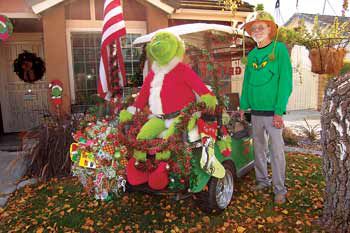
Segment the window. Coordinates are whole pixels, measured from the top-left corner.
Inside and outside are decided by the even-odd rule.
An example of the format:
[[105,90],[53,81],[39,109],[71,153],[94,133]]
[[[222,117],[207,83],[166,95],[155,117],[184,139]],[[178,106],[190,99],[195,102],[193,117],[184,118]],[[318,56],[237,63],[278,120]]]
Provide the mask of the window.
[[[99,72],[100,51],[101,37],[101,33],[97,32],[74,32],[71,34],[72,54],[75,94],[75,104],[90,104],[94,103],[94,96],[97,92],[97,84]],[[141,34],[128,34],[121,39],[122,45],[122,50],[125,64],[127,81],[139,72],[139,63],[141,52],[141,48],[132,46],[133,40]]]
[[127,34],[126,36],[122,38],[121,43],[123,54],[126,72],[126,77],[129,83],[136,78],[136,76],[140,74],[140,59],[142,51],[142,48],[139,46],[135,46],[131,43],[138,37],[142,35],[140,34]]

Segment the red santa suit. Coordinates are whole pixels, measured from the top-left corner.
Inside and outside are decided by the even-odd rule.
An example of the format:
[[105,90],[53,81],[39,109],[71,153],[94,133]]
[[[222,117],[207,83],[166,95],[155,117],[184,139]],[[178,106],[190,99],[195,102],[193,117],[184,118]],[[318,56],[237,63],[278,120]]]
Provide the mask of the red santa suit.
[[205,94],[212,93],[205,85],[196,73],[187,65],[181,62],[179,58],[174,58],[168,65],[160,67],[155,62],[152,66],[152,69],[146,77],[139,94],[133,106],[142,110],[148,103],[152,114],[170,114],[179,111],[185,107],[190,103],[196,100],[195,92],[200,96]]

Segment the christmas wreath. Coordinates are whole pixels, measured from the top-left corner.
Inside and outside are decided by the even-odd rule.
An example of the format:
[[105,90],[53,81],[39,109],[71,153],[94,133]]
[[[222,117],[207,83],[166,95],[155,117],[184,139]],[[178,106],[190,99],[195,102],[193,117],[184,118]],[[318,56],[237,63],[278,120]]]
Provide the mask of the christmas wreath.
[[9,18],[3,15],[0,15],[0,41],[5,41],[12,35],[13,31],[13,26]]
[[32,83],[41,79],[42,79],[43,76],[46,70],[44,61],[39,57],[36,56],[36,54],[28,52],[29,51],[24,51],[23,53],[19,54],[17,59],[15,60],[13,65],[14,67],[14,71],[18,76],[19,78],[25,82]]

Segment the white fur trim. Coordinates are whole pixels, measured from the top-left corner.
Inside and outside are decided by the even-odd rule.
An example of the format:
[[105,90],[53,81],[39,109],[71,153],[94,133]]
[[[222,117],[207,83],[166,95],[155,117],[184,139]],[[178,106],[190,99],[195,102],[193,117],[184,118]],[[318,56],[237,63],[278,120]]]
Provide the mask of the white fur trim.
[[54,88],[58,88],[61,92],[63,90],[61,86],[57,85],[53,85],[49,88],[53,89]]
[[134,115],[136,113],[137,109],[135,106],[129,106],[127,109],[128,112]]
[[154,114],[163,114],[163,110],[161,100],[160,94],[163,84],[163,82],[165,75],[172,71],[181,61],[181,59],[176,57],[175,56],[168,64],[164,66],[160,66],[155,62],[153,63],[152,68],[152,69],[154,73],[154,77],[151,83],[150,88],[149,104],[151,112]]
[[166,119],[165,122],[165,127],[168,129],[173,122],[174,122],[175,118],[170,118],[172,119]]
[[162,131],[158,136],[158,138],[164,138],[166,135],[170,126],[174,121],[176,118],[170,118],[172,119],[167,119],[164,121],[165,123],[166,130]]

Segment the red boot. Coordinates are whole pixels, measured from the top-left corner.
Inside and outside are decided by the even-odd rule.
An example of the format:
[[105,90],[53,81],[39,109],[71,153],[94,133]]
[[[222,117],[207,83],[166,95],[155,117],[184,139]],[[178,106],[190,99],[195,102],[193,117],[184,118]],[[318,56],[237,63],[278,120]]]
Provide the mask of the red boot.
[[131,185],[139,185],[145,183],[149,180],[149,173],[148,171],[144,171],[138,170],[135,166],[136,159],[135,158],[131,158],[128,163],[126,168],[127,180]]
[[152,172],[149,176],[148,184],[151,189],[157,190],[161,190],[167,187],[168,183],[169,183],[168,170],[166,169],[167,163],[165,162],[160,162],[160,163],[155,171]]

